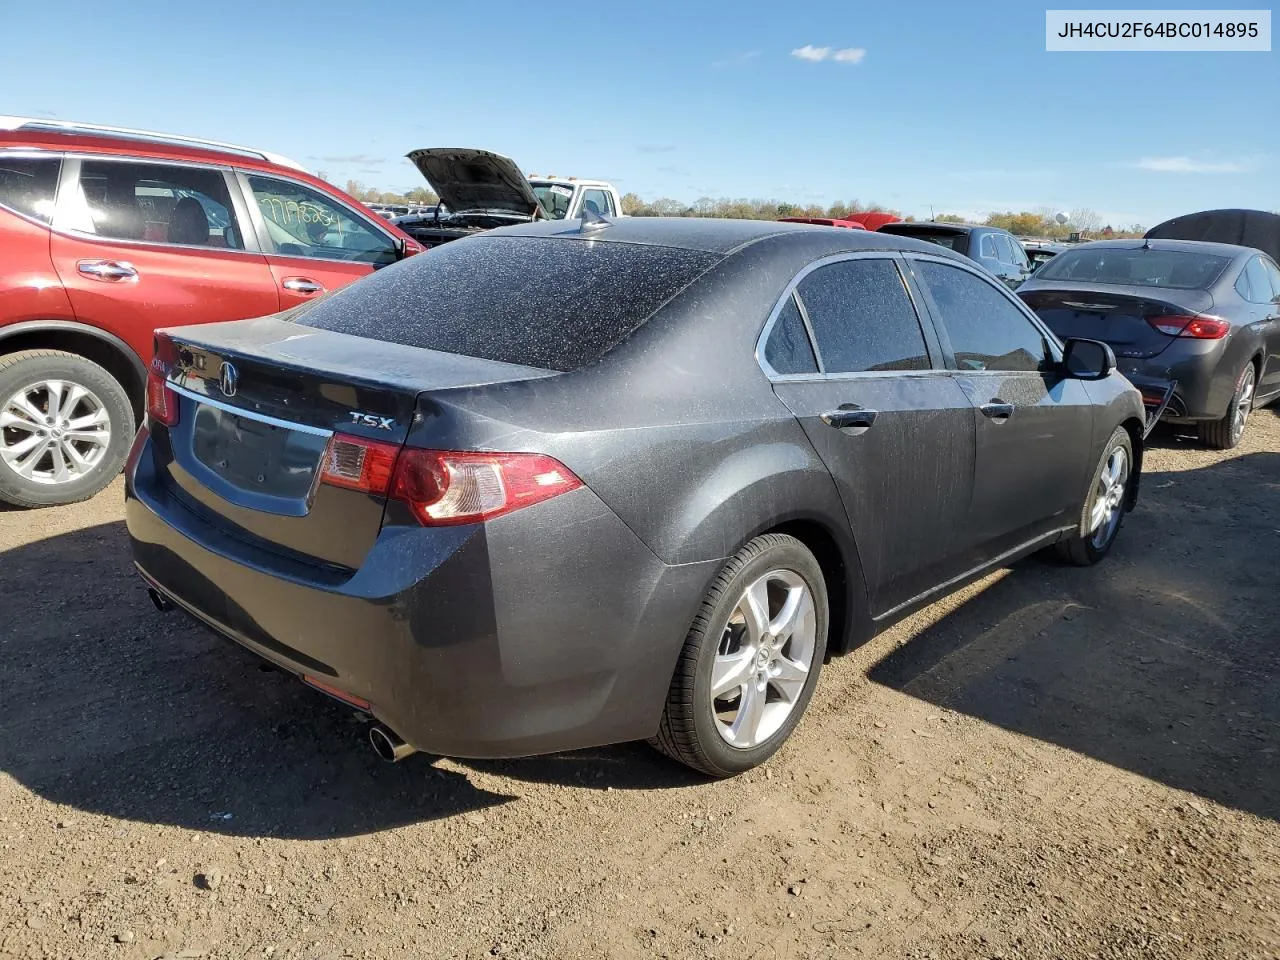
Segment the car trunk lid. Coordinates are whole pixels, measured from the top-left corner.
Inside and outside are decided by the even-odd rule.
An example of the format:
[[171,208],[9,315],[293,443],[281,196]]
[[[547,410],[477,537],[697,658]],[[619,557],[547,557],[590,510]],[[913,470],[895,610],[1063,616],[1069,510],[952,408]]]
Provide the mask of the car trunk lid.
[[1157,290],[1133,286],[1118,287],[1104,291],[1084,284],[1076,285],[1064,282],[1060,287],[1021,289],[1017,293],[1060,338],[1082,338],[1100,340],[1109,344],[1118,358],[1145,359],[1157,356],[1176,340],[1176,336],[1160,331],[1150,322],[1157,317],[1185,317],[1189,319],[1212,308],[1214,300],[1207,292],[1195,290]]
[[348,435],[400,447],[413,423],[419,397],[425,392],[550,376],[550,371],[400,345],[268,319],[176,329],[162,333],[172,344],[163,351],[173,358],[167,384],[176,396],[178,417],[175,426],[152,425],[156,451],[167,487],[187,506],[224,531],[295,559],[346,569],[356,569],[380,532],[385,499],[323,481],[324,468],[350,469],[352,449],[333,440]]

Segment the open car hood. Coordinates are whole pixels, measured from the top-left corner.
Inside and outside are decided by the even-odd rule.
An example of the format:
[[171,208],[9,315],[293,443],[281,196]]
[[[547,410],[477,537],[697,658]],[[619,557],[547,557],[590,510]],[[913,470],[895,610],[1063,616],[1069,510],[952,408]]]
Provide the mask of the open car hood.
[[1221,242],[1256,248],[1268,253],[1273,259],[1280,261],[1280,215],[1257,210],[1239,209],[1223,209],[1194,213],[1174,218],[1151,228],[1145,235],[1147,239],[1174,239]]
[[469,148],[426,148],[412,151],[407,155],[453,215],[480,211],[508,213],[532,219],[542,208],[528,181],[511,159],[488,151]]

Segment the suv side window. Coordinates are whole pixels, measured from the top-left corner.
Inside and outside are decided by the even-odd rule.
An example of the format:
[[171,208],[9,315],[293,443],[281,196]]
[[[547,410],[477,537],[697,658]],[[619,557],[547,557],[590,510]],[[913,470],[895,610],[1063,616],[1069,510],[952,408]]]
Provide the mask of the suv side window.
[[610,216],[615,215],[612,200],[607,191],[596,189],[586,189],[583,195],[583,210],[593,209],[593,212],[603,215]]
[[1021,245],[1015,238],[1002,234],[996,234],[995,237],[998,247],[1002,251],[1001,260],[1016,267],[1024,269],[1028,268],[1029,263]]
[[961,268],[933,261],[917,261],[915,267],[928,287],[949,337],[958,368],[963,371],[1039,371],[1048,357],[1047,343],[1039,330],[993,283]]
[[764,358],[771,368],[779,374],[793,374],[818,373],[818,367],[809,336],[794,296],[788,296],[766,343]]
[[997,251],[994,234],[985,233],[980,236],[980,255],[982,258],[998,260],[1001,259]]
[[313,188],[291,181],[268,176],[252,174],[245,177],[264,220],[267,236],[266,252],[284,256],[297,256],[385,265],[395,261],[397,254],[394,241],[336,200]]
[[61,159],[56,157],[42,158],[6,157],[0,153],[0,204],[25,215],[49,224],[52,218],[57,184],[61,166]]
[[72,201],[69,228],[105,238],[206,247],[239,249],[243,247],[241,229],[232,212],[230,198],[223,172],[214,169],[163,163],[84,159],[81,164],[78,188]]
[[930,369],[931,365],[920,322],[895,262],[888,259],[860,259],[834,263],[816,269],[800,282],[797,293],[806,310],[826,373],[846,373]]

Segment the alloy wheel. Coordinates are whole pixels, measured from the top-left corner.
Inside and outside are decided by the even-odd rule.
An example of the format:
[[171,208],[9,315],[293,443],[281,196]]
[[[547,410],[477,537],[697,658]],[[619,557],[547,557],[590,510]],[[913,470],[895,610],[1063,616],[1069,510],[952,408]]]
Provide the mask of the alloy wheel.
[[1251,411],[1252,399],[1254,392],[1254,374],[1252,365],[1249,365],[1241,379],[1232,412],[1231,430],[1233,440],[1238,440],[1243,433],[1248,418]]
[[813,596],[805,580],[792,570],[774,569],[749,584],[741,594],[724,629],[712,669],[709,705],[720,737],[731,746],[746,750],[765,742],[781,728],[796,707],[814,665],[817,626]]
[[106,455],[112,436],[110,417],[101,399],[88,388],[70,381],[49,379],[26,385],[0,404],[0,462],[24,479],[41,484],[62,484],[78,480],[93,471]]
[[1113,448],[1100,475],[1090,516],[1090,538],[1094,548],[1100,550],[1105,548],[1114,535],[1123,512],[1123,503],[1126,492],[1129,473],[1129,458],[1124,448],[1119,446]]

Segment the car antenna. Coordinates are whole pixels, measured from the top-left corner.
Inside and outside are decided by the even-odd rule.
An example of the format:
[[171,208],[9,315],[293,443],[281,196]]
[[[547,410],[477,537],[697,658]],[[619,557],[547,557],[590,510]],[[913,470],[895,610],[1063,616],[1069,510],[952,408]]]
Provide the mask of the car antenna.
[[612,221],[602,215],[584,207],[581,215],[580,222],[579,232],[585,234],[591,233],[608,227],[612,225]]
[[1149,237],[1144,236],[1144,241],[1143,245],[1141,249],[1146,250],[1150,250],[1149,241]]

